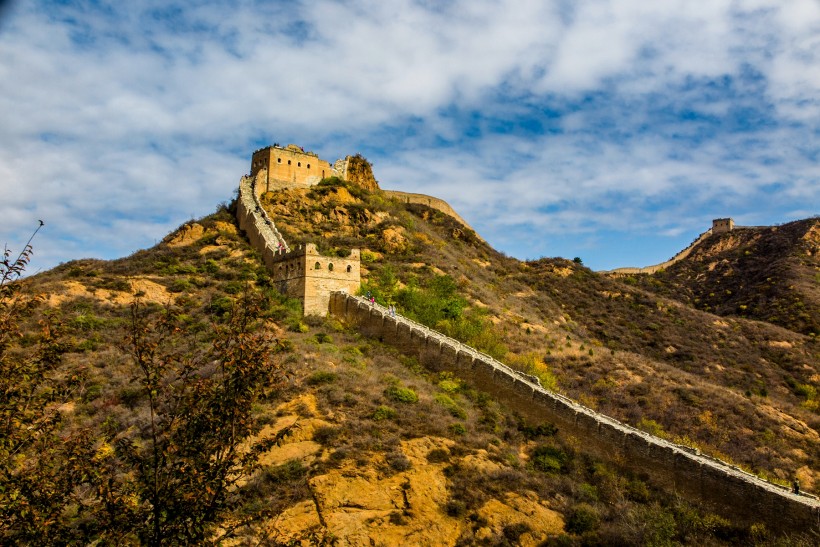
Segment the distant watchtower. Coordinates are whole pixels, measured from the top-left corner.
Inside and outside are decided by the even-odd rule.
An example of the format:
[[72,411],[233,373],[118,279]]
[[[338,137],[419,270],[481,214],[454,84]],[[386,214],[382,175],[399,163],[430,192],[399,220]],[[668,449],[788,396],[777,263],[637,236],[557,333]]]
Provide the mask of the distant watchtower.
[[255,177],[261,171],[265,171],[262,177],[257,179],[257,192],[260,196],[264,192],[287,188],[302,187],[307,188],[316,184],[323,179],[332,175],[332,166],[327,161],[321,160],[314,152],[306,152],[300,146],[293,144],[283,147],[275,145],[260,149],[253,153],[251,165],[251,176]]
[[712,233],[714,234],[725,233],[734,230],[734,222],[732,218],[721,218],[719,219],[714,219],[712,222]]

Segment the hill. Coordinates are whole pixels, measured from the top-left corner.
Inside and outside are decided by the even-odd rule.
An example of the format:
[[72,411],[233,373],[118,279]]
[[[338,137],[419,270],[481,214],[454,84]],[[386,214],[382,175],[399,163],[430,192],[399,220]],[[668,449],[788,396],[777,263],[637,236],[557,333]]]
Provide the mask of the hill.
[[636,276],[635,280],[648,289],[675,299],[695,308],[723,316],[743,317],[765,321],[804,334],[814,336],[820,335],[820,219],[813,218],[770,227],[740,228],[710,237],[697,246],[687,258],[652,276]]
[[[389,347],[367,339],[332,318],[302,317],[298,304],[277,293],[258,257],[237,231],[231,210],[222,207],[215,215],[184,226],[154,248],[117,261],[78,260],[26,280],[28,291],[49,295],[21,321],[23,335],[5,354],[53,363],[34,387],[56,424],[50,434],[63,443],[25,441],[23,448],[30,459],[3,468],[26,500],[29,477],[50,478],[48,461],[78,461],[80,489],[64,485],[46,510],[32,505],[26,520],[3,519],[2,537],[146,542],[153,532],[144,523],[161,523],[181,541],[201,529],[200,541],[225,535],[236,543],[447,544],[629,544],[677,542],[713,544],[774,541],[763,527],[744,528],[656,489],[640,475],[628,474],[584,454],[582,439],[565,438],[547,423],[533,427],[458,377],[433,373]],[[810,392],[818,387],[817,340],[764,322],[712,315],[627,282],[600,277],[579,264],[556,258],[523,263],[496,252],[466,227],[442,212],[333,179],[310,189],[291,189],[265,194],[264,205],[291,246],[314,241],[327,254],[362,248],[363,288],[384,303],[397,303],[400,312],[467,342],[539,378],[542,383],[645,430],[694,445],[787,484],[795,474],[809,490],[816,484],[820,423]],[[225,386],[225,347],[263,347],[265,355],[247,359],[249,370],[268,370],[246,380],[254,398],[233,401],[247,410],[237,452],[256,446],[251,461],[230,468],[222,481],[191,476],[195,464],[212,469],[181,448],[201,447],[193,417],[208,416],[206,423],[220,423],[219,404],[184,386]],[[150,454],[136,449],[152,446],[151,410],[181,426],[168,440],[164,483],[182,496],[152,488],[138,470],[152,468]],[[36,324],[45,317],[54,323],[59,358],[45,360]],[[223,497],[197,529],[188,521],[201,511],[202,492],[216,486]],[[155,348],[161,370],[142,367],[141,349]],[[159,503],[175,508],[163,516],[150,516]],[[232,328],[239,331],[232,339],[253,341],[232,346],[225,341]],[[240,330],[244,309],[258,309]],[[138,333],[157,333],[140,346]],[[811,538],[797,534],[790,540],[809,544]]]

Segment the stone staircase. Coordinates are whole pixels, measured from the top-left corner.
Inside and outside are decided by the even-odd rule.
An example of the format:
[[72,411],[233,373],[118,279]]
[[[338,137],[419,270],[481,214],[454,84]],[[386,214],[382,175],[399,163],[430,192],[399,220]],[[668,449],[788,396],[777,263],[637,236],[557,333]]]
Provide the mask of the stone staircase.
[[[264,253],[267,249],[274,254],[284,254],[290,252],[290,248],[284,238],[259,202],[257,197],[255,177],[243,176],[240,181],[238,203],[238,214],[240,227],[248,233],[252,243],[259,251]],[[255,233],[251,236],[251,229]]]

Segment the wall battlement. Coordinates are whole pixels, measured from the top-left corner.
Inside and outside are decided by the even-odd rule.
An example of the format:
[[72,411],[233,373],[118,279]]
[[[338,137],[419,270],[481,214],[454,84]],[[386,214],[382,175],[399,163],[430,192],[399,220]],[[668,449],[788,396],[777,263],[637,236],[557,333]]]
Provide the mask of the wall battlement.
[[389,344],[434,370],[449,371],[467,380],[477,388],[493,395],[533,423],[552,422],[559,428],[560,434],[577,438],[583,450],[641,475],[648,475],[653,483],[692,501],[701,503],[730,519],[747,525],[762,522],[771,530],[782,532],[802,531],[820,533],[820,502],[816,497],[792,492],[690,448],[666,441],[595,412],[561,395],[545,389],[522,374],[464,344],[403,317],[390,315],[384,308],[348,294],[332,293],[329,313],[357,327],[364,334]]
[[309,244],[292,250],[258,201],[258,186],[262,183],[263,171],[258,171],[256,176],[243,176],[239,185],[239,196],[237,202],[237,217],[239,226],[246,234],[252,246],[260,252],[263,261],[278,289],[284,294],[302,300],[305,314],[326,315],[329,307],[329,299],[331,291],[344,291],[354,293],[360,287],[360,251],[354,248],[347,257],[325,257],[320,254],[315,244]]

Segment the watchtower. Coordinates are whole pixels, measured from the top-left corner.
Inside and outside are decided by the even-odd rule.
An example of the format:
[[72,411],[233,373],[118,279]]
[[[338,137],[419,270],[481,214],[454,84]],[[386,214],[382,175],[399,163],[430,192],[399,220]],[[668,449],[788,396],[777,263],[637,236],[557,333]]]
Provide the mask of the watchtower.
[[725,233],[734,230],[734,222],[732,218],[721,218],[719,219],[713,219],[712,224],[712,233],[714,234]]
[[273,280],[280,292],[303,301],[304,313],[325,316],[328,311],[330,292],[339,291],[355,294],[361,284],[360,267],[360,251],[354,248],[347,257],[331,257],[320,255],[315,244],[309,243],[288,253],[275,255],[270,268]]
[[291,143],[284,148],[278,145],[269,146],[255,151],[252,156],[250,176],[254,177],[264,169],[263,177],[257,178],[257,186],[256,190],[258,194],[284,188],[302,187],[306,188],[315,185],[324,178],[331,176],[333,167],[327,161],[321,160],[314,152],[305,152],[303,148]]

